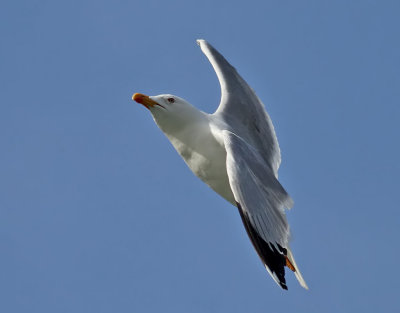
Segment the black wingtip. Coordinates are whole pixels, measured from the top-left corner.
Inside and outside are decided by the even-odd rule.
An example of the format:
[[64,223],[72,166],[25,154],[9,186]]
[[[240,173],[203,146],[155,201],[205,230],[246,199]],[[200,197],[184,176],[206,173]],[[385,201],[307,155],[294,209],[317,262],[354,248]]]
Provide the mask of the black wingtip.
[[[262,238],[258,234],[255,228],[251,224],[250,220],[246,213],[242,208],[240,204],[237,201],[237,206],[244,225],[248,235],[254,247],[263,263],[274,275],[278,279],[278,283],[283,290],[289,290],[286,284],[285,275],[285,271],[284,267],[286,263],[286,259],[285,257],[287,250],[278,244],[277,245],[277,249],[274,244],[268,243]],[[280,251],[276,250],[279,249]]]

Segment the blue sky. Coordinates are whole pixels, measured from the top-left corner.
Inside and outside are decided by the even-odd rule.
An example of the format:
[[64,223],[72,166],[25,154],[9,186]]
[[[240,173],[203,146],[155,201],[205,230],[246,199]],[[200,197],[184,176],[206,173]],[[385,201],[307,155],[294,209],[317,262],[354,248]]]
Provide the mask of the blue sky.
[[[399,2],[391,1],[148,1],[2,1],[0,5],[0,98],[0,250],[0,312],[368,312],[399,312],[399,277],[398,271],[400,224],[398,197],[400,169],[399,161],[400,83]],[[149,94],[172,93],[184,98],[206,112],[214,112],[219,102],[219,85],[213,70],[195,42],[197,38],[207,39],[234,65],[262,99],[273,120],[282,151],[281,181],[296,202],[288,216],[293,232],[292,248],[310,290],[305,292],[288,273],[288,293],[279,289],[263,268],[245,233],[237,210],[195,178],[154,123],[148,111],[130,99],[134,91]]]

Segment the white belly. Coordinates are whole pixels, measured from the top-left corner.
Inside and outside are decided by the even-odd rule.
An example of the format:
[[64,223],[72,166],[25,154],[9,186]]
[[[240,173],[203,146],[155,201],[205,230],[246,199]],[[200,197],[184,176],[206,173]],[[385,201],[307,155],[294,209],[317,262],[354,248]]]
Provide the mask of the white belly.
[[184,143],[176,138],[169,138],[175,148],[182,157],[193,173],[220,195],[228,201],[235,205],[235,201],[230,187],[226,167],[226,152],[225,147],[214,138],[210,133],[208,133],[203,136],[194,136],[195,139],[188,143]]

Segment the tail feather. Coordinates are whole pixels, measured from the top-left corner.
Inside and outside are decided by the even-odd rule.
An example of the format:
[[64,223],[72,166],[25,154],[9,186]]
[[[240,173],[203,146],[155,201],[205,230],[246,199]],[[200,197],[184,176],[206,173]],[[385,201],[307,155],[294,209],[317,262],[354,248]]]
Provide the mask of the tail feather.
[[248,215],[237,201],[237,206],[244,225],[248,235],[254,247],[265,267],[274,280],[281,288],[286,290],[288,289],[285,278],[285,266],[294,272],[295,275],[301,286],[308,290],[308,287],[299,270],[290,248],[284,248],[278,244],[274,245],[273,243],[265,241],[258,233],[256,229],[252,225]]
[[[294,269],[294,271],[293,271],[300,285],[304,288],[308,290],[309,289],[298,267],[295,261],[292,253],[290,249],[287,249],[287,259],[288,259],[290,264]],[[289,268],[291,267],[289,266],[288,266]],[[292,267],[291,269],[293,270]]]

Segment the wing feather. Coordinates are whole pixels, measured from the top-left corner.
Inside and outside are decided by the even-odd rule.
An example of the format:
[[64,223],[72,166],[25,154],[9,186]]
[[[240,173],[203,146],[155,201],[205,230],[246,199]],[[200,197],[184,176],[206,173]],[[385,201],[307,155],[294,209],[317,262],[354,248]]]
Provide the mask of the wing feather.
[[271,169],[276,177],[281,160],[279,145],[272,122],[263,104],[253,90],[239,74],[236,70],[214,47],[204,40],[198,40],[201,49],[207,57],[212,65],[217,75],[221,88],[221,99],[220,104],[217,110],[214,114],[222,118],[226,123],[232,127],[231,131],[243,138],[247,142],[259,150],[263,158]]
[[284,210],[293,206],[293,201],[277,179],[281,158],[278,142],[272,122],[263,104],[252,89],[238,73],[234,67],[212,46],[204,40],[198,40],[197,42],[215,70],[221,87],[221,99],[219,107],[213,115],[216,119],[223,121],[224,127],[223,135],[227,156],[226,163],[229,182],[232,191],[244,225],[250,239],[267,270],[280,287],[287,290],[284,266],[288,267],[295,272],[296,277],[304,288],[308,288],[296,264],[288,244],[290,235],[289,227]]
[[224,142],[227,153],[227,171],[230,185],[236,201],[243,222],[247,232],[257,252],[265,266],[273,278],[283,289],[287,289],[285,278],[284,266],[286,265],[286,258],[290,233],[289,226],[285,214],[284,209],[293,205],[293,201],[272,173],[271,169],[264,165],[263,160],[255,149],[247,144],[243,139],[228,131],[223,131]]

